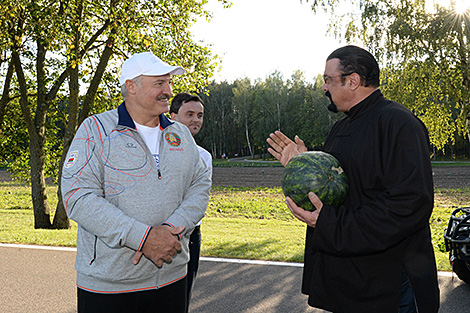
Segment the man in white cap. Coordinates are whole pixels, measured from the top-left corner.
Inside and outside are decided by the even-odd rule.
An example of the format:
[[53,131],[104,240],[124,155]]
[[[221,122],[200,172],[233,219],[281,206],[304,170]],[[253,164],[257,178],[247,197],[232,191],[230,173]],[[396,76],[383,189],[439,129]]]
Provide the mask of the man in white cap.
[[[77,272],[78,312],[185,312],[187,304],[187,285],[188,239],[191,232],[204,215],[208,203],[211,182],[209,169],[199,156],[198,149],[188,128],[165,117],[169,109],[169,100],[172,94],[172,75],[184,74],[184,68],[167,65],[150,52],[137,53],[124,62],[120,79],[124,102],[116,109],[89,117],[80,127],[73,141],[64,164],[62,180],[62,193],[68,216],[78,223],[76,268]],[[139,259],[141,253],[146,257]]]

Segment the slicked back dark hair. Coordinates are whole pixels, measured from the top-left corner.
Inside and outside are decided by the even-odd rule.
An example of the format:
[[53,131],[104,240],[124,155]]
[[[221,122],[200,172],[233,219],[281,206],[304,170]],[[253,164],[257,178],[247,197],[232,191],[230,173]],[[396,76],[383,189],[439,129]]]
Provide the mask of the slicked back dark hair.
[[366,87],[370,86],[374,87],[378,87],[380,82],[380,70],[377,61],[371,53],[362,48],[353,45],[349,45],[337,49],[328,56],[327,61],[336,58],[340,60],[340,66],[339,70],[344,74],[357,73],[361,78],[361,85]]
[[198,95],[194,95],[187,93],[179,93],[172,100],[169,113],[174,113],[178,114],[179,110],[183,104],[191,101],[200,102],[204,107],[204,104],[202,100]]

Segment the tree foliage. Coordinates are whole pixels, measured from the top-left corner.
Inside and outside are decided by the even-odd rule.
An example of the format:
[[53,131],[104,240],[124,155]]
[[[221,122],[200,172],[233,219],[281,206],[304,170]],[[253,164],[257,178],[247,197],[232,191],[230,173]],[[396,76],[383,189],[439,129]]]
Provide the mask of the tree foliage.
[[224,82],[217,84],[213,81],[200,95],[204,103],[205,108],[204,115],[204,124],[203,131],[198,134],[198,140],[203,143],[204,147],[214,156],[219,156],[227,152],[227,146],[231,146],[233,142],[237,140],[236,134],[238,133],[238,129],[235,130],[232,106],[232,99],[233,95],[232,90],[233,87],[231,83]]
[[[150,1],[112,0],[65,0],[61,1],[43,0],[1,0],[0,31],[0,70],[2,74],[2,97],[0,101],[0,141],[3,161],[9,161],[15,175],[31,182],[36,228],[68,228],[68,221],[60,201],[52,224],[50,220],[49,207],[45,193],[45,173],[59,178],[61,166],[78,125],[89,115],[118,106],[120,99],[117,78],[123,60],[135,52],[152,51],[168,63],[182,65],[188,73],[181,77],[175,77],[175,90],[201,90],[207,83],[217,65],[217,60],[208,48],[194,42],[189,29],[197,17],[208,18],[210,14],[202,8],[207,1],[179,1],[157,0]],[[19,132],[13,136],[21,149],[12,146],[8,139],[14,127],[19,127]]]
[[232,108],[234,115],[235,121],[244,132],[245,135],[243,140],[238,141],[245,143],[239,148],[245,147],[248,151],[248,153],[242,153],[245,155],[249,155],[254,159],[254,148],[252,142],[250,138],[253,136],[251,132],[252,126],[252,120],[251,118],[253,110],[253,105],[254,89],[251,84],[251,81],[247,78],[243,78],[245,79],[240,79],[235,82],[235,87],[232,89],[233,93],[232,104]]
[[459,110],[453,97],[449,96],[444,90],[445,86],[436,67],[430,66],[426,66],[426,62],[409,62],[400,68],[394,68],[390,67],[381,73],[385,84],[381,87],[385,94],[392,95],[394,100],[408,105],[420,119],[424,122],[428,129],[431,141],[437,149],[442,150],[446,144],[455,142],[455,133],[463,133],[464,125],[462,120],[459,116]]

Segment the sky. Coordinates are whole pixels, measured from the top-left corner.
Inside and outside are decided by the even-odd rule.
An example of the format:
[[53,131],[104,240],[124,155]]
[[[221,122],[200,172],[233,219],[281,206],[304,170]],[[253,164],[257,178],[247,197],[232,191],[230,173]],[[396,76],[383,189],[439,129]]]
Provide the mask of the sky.
[[310,4],[299,0],[232,0],[233,5],[226,10],[217,0],[209,0],[206,9],[214,14],[209,23],[203,19],[197,22],[192,28],[193,35],[196,42],[203,41],[205,45],[210,45],[214,54],[218,54],[222,59],[222,70],[215,75],[214,79],[219,82],[225,80],[231,82],[238,78],[264,79],[276,70],[281,72],[285,80],[289,79],[295,70],[302,70],[307,81],[313,81],[318,74],[323,74],[326,57],[335,49],[345,44],[327,34],[328,19],[324,13],[314,13],[311,9]]

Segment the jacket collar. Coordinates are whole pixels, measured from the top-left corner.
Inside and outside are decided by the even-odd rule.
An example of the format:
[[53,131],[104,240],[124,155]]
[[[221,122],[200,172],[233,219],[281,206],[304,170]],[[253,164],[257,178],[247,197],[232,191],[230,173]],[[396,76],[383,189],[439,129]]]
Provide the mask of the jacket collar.
[[[127,127],[136,130],[136,127],[134,122],[127,110],[125,104],[125,100],[118,108],[118,125],[121,126]],[[162,130],[171,125],[175,123],[170,120],[163,114],[162,113],[159,117],[159,121],[160,121],[159,125]]]
[[366,98],[356,105],[349,110],[346,115],[347,115],[352,119],[360,115],[364,112],[368,111],[368,109],[372,108],[377,101],[384,98],[382,93],[381,93],[380,89],[377,89]]

